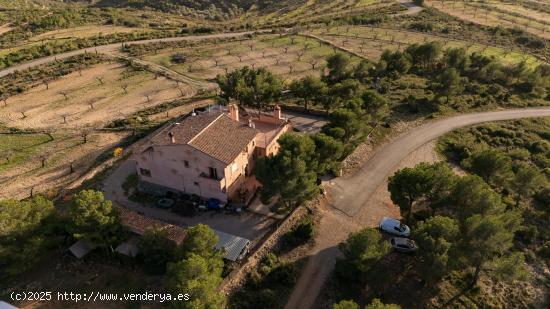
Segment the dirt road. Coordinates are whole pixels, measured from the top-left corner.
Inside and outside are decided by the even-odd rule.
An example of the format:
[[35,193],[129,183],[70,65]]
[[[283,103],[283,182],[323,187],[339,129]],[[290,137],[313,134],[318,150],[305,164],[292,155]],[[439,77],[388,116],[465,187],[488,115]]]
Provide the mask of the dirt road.
[[323,217],[319,225],[316,237],[316,244],[287,304],[285,309],[304,309],[312,307],[326,279],[331,273],[339,253],[338,244],[346,239],[348,234],[366,226],[374,226],[383,215],[395,215],[389,207],[380,206],[372,207],[374,203],[372,199],[376,191],[380,189],[399,163],[411,153],[425,144],[450,131],[459,128],[484,122],[534,117],[550,117],[550,107],[535,108],[508,110],[468,114],[452,117],[427,123],[401,135],[379,149],[375,153],[357,173],[346,179],[338,178],[331,182],[328,191],[331,209],[325,209]]
[[[105,45],[76,50],[37,59],[14,66],[4,69],[0,71],[0,78],[16,71],[20,71],[28,68],[58,60],[68,58],[77,55],[87,53],[96,53],[94,52],[102,53],[115,51],[122,46],[122,43],[115,43],[113,44]],[[158,42],[192,41],[204,40],[204,39],[227,38],[238,37],[254,33],[253,31],[249,31],[245,32],[223,33],[216,34],[191,36],[164,38],[125,42],[126,45],[155,43]]]
[[411,15],[419,13],[425,9],[421,6],[415,5],[413,1],[411,0],[398,0],[396,1],[408,9],[407,10],[405,13],[402,13],[406,15]]

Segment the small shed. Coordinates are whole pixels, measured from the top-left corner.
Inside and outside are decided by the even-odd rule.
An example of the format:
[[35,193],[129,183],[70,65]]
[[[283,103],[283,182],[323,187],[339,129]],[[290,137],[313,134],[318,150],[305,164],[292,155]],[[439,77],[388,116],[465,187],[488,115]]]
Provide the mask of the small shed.
[[219,238],[218,242],[215,247],[217,249],[224,249],[224,258],[231,261],[236,261],[242,259],[248,252],[250,244],[250,240],[238,236],[215,230],[214,231]]
[[123,242],[117,246],[115,250],[116,252],[133,258],[134,257],[139,253],[139,248],[138,246],[139,242],[139,238],[135,236],[127,240],[127,241]]
[[93,245],[82,239],[80,239],[69,248],[69,250],[76,258],[80,259],[89,253],[94,247]]

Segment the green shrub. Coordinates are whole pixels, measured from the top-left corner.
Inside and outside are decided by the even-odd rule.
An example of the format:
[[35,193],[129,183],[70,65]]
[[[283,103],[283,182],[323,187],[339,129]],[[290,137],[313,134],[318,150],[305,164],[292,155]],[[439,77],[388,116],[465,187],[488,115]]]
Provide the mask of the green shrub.
[[433,24],[428,22],[414,22],[409,25],[409,28],[412,29],[424,32],[433,31]]
[[314,224],[312,219],[309,215],[300,221],[296,226],[292,228],[293,229],[283,236],[284,248],[282,248],[288,250],[298,246],[304,244],[313,238],[314,234]]
[[536,226],[526,226],[519,229],[516,233],[516,237],[520,239],[523,243],[529,244],[533,243],[536,239],[538,235],[538,231]]
[[550,212],[550,187],[547,187],[543,189],[536,193],[535,197],[537,201],[538,201],[542,204],[547,207],[549,207],[548,209]]
[[547,261],[550,260],[550,241],[546,241],[540,249],[539,248],[538,254],[542,257],[546,259]]

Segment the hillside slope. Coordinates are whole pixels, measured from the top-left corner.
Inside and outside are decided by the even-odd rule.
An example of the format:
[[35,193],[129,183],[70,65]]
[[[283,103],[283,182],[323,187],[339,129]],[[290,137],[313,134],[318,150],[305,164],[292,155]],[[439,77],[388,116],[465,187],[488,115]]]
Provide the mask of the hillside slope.
[[218,18],[238,15],[238,14],[254,8],[264,11],[271,11],[279,9],[283,7],[299,5],[305,3],[307,0],[285,0],[281,1],[275,0],[100,0],[95,2],[95,6],[104,7],[128,7],[142,9],[149,8],[166,12],[184,14],[188,14],[193,13],[201,15],[207,15],[210,17]]

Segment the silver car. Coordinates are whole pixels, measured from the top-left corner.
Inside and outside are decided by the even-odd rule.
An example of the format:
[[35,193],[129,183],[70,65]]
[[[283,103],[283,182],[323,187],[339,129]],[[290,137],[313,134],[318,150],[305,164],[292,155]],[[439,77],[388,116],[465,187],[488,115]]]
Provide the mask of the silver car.
[[394,237],[389,240],[393,249],[400,252],[409,253],[415,252],[419,249],[414,241],[407,238],[399,237]]
[[392,218],[386,217],[384,217],[381,221],[379,225],[380,229],[388,233],[398,236],[409,237],[410,235],[410,229],[407,225],[403,224],[398,220]]

